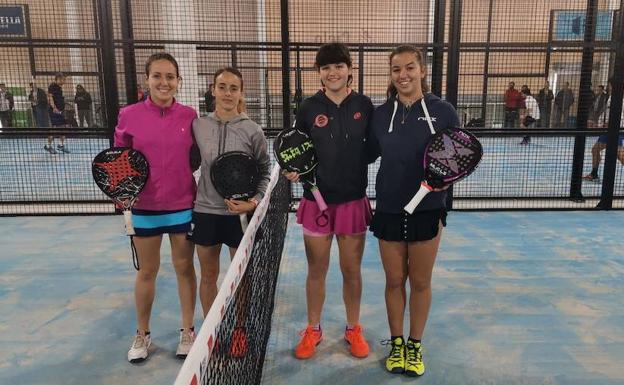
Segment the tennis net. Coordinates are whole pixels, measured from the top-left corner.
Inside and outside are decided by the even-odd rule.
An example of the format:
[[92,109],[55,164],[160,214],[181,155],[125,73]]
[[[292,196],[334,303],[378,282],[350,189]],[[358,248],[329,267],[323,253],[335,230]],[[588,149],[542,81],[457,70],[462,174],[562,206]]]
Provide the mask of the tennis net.
[[279,166],[274,166],[270,183],[264,198],[259,204],[250,222],[239,247],[221,284],[216,298],[198,333],[196,340],[176,379],[175,385],[236,384],[260,384],[267,343],[270,332],[275,290],[287,224],[290,201],[290,184],[280,173]]

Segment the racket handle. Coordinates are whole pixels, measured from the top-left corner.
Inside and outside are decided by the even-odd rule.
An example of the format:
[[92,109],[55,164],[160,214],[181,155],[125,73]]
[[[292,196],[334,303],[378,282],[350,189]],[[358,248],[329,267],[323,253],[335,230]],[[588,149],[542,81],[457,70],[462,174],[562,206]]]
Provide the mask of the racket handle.
[[123,210],[124,222],[127,236],[128,235],[135,235],[135,232],[132,221],[132,212],[129,210]]
[[420,187],[418,191],[410,201],[403,209],[411,215],[415,209],[424,198],[427,194],[434,189],[424,182],[422,182]]
[[245,213],[239,215],[242,231],[244,234],[248,226],[247,214]]
[[318,206],[320,211],[325,211],[329,208],[328,207],[321,194],[319,189],[315,187],[314,187],[310,190],[313,195]]

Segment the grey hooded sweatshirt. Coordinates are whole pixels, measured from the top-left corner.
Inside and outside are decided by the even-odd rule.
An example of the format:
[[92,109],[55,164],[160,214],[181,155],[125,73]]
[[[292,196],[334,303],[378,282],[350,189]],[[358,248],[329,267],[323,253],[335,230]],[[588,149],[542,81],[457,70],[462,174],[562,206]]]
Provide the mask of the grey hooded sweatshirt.
[[261,127],[250,119],[244,112],[227,122],[221,121],[213,112],[204,117],[195,119],[192,126],[193,134],[201,156],[201,174],[194,206],[195,212],[223,215],[237,215],[228,211],[223,198],[216,191],[210,179],[210,169],[215,159],[222,153],[232,151],[243,151],[253,156],[259,162],[261,175],[256,195],[253,197],[260,201],[265,194],[270,178],[270,159],[268,153],[267,142]]

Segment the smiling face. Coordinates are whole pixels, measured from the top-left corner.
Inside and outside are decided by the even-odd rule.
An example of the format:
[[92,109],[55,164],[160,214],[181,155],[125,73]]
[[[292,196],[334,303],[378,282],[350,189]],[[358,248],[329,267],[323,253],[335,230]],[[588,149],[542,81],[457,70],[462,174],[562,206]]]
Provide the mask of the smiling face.
[[238,76],[228,71],[224,71],[216,77],[213,94],[215,98],[215,105],[217,114],[222,114],[224,113],[228,115],[238,113],[237,107],[243,96],[242,91],[242,81]]
[[171,104],[179,86],[180,80],[175,67],[173,63],[165,59],[160,59],[151,63],[146,81],[152,101],[156,104],[162,106],[166,106]]
[[333,64],[322,65],[318,70],[321,81],[325,88],[331,92],[338,93],[344,90],[348,87],[349,78],[352,74],[352,69],[345,63],[337,63]]
[[393,56],[390,63],[391,71],[391,80],[399,95],[401,97],[408,100],[414,100],[423,96],[422,82],[426,75],[425,68],[418,60],[415,54],[410,52],[404,52]]

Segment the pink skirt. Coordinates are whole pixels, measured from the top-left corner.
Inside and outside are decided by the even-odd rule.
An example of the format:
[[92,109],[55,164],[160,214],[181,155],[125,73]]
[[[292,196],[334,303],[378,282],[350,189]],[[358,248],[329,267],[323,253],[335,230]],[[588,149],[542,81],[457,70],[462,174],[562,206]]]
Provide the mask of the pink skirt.
[[322,214],[315,201],[304,198],[300,200],[299,207],[296,214],[297,218],[297,223],[302,225],[304,230],[304,234],[321,236],[333,234],[340,235],[353,235],[365,233],[371,220],[372,214],[370,203],[367,197],[356,200],[338,204],[328,204],[328,208],[325,213],[327,221],[319,220]]

